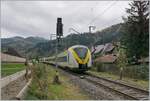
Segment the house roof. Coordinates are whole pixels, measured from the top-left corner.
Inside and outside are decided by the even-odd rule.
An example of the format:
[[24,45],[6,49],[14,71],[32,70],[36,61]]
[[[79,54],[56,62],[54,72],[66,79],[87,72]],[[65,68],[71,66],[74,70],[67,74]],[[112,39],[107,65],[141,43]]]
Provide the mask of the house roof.
[[103,50],[103,52],[109,52],[114,49],[114,47],[112,43],[108,43],[106,44],[105,45],[105,46]]
[[114,54],[108,54],[110,55],[106,55],[96,58],[95,61],[96,62],[108,63],[112,63],[116,61],[117,57],[118,56],[114,56]]
[[96,48],[95,54],[96,53],[100,52],[104,49],[104,45],[98,45]]
[[92,47],[92,52],[94,52],[94,54],[98,53],[102,51],[104,47],[104,45],[97,45],[94,50],[94,47]]
[[108,43],[104,45],[99,45],[95,46],[95,49],[93,46],[91,50],[93,51],[91,52],[95,54],[101,52],[107,53],[105,52],[109,52],[114,49],[114,47],[112,43]]

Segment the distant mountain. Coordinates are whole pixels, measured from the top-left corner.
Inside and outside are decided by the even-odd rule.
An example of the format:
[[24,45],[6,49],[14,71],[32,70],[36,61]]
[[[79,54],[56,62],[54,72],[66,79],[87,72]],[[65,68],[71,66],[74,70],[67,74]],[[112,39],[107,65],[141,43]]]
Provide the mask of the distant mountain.
[[7,53],[7,51],[9,51],[8,53],[10,53],[9,48],[10,49],[11,48],[13,50],[17,51],[18,53],[19,54],[24,57],[26,56],[26,52],[29,48],[33,47],[37,44],[39,43],[48,41],[48,40],[38,37],[29,37],[25,38],[16,36],[17,37],[7,38],[1,38],[2,53],[3,52]]
[[28,37],[23,40],[33,43],[34,44],[36,44],[42,42],[49,41],[45,39],[40,37]]
[[[93,46],[93,45],[109,43],[115,41],[119,41],[120,38],[122,34],[121,33],[122,28],[119,26],[122,26],[122,24],[115,24],[117,25],[113,25],[101,31],[97,31],[97,32],[90,34],[92,33],[81,33],[80,35],[78,34],[73,34],[73,33],[69,35],[62,39],[60,43],[62,45],[59,45],[58,52],[61,52],[65,50],[69,47],[73,45],[82,44],[80,45],[85,45],[89,47]],[[50,56],[55,55],[55,52],[56,40],[51,40],[53,41],[48,41],[43,43],[39,43],[34,46],[35,47],[30,48],[27,52],[29,56],[33,57],[38,56],[42,57],[46,57]]]
[[[15,37],[11,38],[7,38],[1,39],[2,47],[2,52],[5,51],[7,51],[8,47],[14,48],[18,53],[25,57],[26,56],[31,57],[29,58],[36,57],[46,57],[50,56],[55,55],[55,52],[56,40],[53,40],[49,41],[39,37],[30,37],[26,38],[18,37]],[[61,40],[60,39],[60,44],[58,50],[58,52],[61,52],[65,50],[69,47],[73,45],[82,44],[80,45],[85,45],[89,47],[94,46],[92,45],[103,44],[108,43],[114,41],[119,41],[120,38],[122,34],[121,32],[122,30],[122,26],[121,28],[119,27],[123,25],[121,24],[115,24],[117,25],[113,25],[100,31],[98,31],[94,33],[87,33],[75,34],[73,33],[67,36]]]

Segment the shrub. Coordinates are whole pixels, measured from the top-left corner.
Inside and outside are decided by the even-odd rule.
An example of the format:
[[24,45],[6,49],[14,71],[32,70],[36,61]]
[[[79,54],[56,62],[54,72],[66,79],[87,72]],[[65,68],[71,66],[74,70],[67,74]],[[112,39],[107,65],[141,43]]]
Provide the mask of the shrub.
[[[47,74],[47,67],[46,69],[45,65],[42,65],[38,64],[36,65],[32,68],[33,70],[32,69],[33,73],[33,82],[36,82],[33,87],[31,87],[30,93],[36,96],[40,99],[46,99],[47,97],[47,93],[46,95],[47,92],[46,91],[48,86],[48,82],[47,79],[48,81]],[[34,87],[35,85],[36,87],[37,88]]]
[[127,66],[125,69],[125,74],[124,75],[128,77],[134,78],[135,79],[139,79],[148,80],[149,78],[149,66],[145,64],[141,64],[143,65],[135,65]]
[[[123,76],[125,77],[129,77],[134,79],[138,79],[147,80],[149,79],[149,65],[147,64],[142,64],[140,65],[128,65],[125,67],[124,68]],[[120,68],[118,67],[114,64],[108,64],[98,63],[94,63],[95,68],[91,70],[93,70],[99,72],[105,72],[110,73],[115,75],[119,75],[120,71]]]

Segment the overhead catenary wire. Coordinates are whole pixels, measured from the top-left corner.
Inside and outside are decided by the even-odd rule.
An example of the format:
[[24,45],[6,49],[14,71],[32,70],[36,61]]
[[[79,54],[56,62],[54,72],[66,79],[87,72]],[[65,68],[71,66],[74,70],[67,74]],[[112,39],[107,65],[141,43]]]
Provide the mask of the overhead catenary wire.
[[94,16],[94,19],[91,20],[88,24],[88,25],[93,23],[98,17],[104,15],[108,10],[109,9],[115,4],[118,2],[116,1],[114,2],[105,9],[101,12],[103,13],[98,14],[95,18]]
[[[122,28],[122,24],[121,23],[114,33],[116,33]],[[92,45],[94,45],[98,42],[100,38],[97,38],[96,36],[94,44]],[[119,18],[121,17],[116,17],[118,18],[112,19],[115,20]],[[103,34],[102,37],[103,39]],[[125,15],[125,14],[124,13],[124,15]]]
[[[96,2],[95,7],[92,7],[91,10],[91,18],[92,20],[92,16],[95,8],[97,8],[97,5],[100,3]],[[107,1],[106,4],[107,4],[111,1]]]
[[[101,14],[101,16],[105,14],[108,10],[109,9],[115,4],[116,4],[117,1],[115,1],[106,8],[99,14],[95,17],[93,18],[95,19],[93,19],[89,22],[86,24],[84,25],[88,25],[92,24]],[[107,4],[109,2],[108,0]],[[99,3],[95,4],[98,5],[98,4]],[[81,29],[83,29],[82,27]],[[93,9],[93,8],[92,7],[92,9]]]
[[[122,18],[122,16],[126,15],[124,14],[121,16],[117,17],[110,21],[103,24],[103,25],[107,25],[110,24],[110,22],[117,20],[121,18]],[[113,24],[112,23],[112,25],[113,25]],[[109,25],[109,26],[110,26],[111,25]],[[99,29],[98,30],[99,32]],[[101,30],[101,29],[100,28],[100,30]]]
[[[113,4],[114,5],[118,2],[116,1],[115,1],[111,4],[99,14],[95,17],[93,17],[95,18],[91,20],[87,25],[89,25],[93,23],[94,21],[98,19],[98,17],[104,15],[112,6],[113,8]],[[118,32],[121,27],[120,27],[115,31]],[[117,17],[116,19],[115,17],[115,20],[119,18],[121,17]],[[92,9],[93,9],[93,8],[92,7]],[[113,20],[114,20],[114,19],[113,18]],[[105,22],[105,24],[106,24],[106,23]]]

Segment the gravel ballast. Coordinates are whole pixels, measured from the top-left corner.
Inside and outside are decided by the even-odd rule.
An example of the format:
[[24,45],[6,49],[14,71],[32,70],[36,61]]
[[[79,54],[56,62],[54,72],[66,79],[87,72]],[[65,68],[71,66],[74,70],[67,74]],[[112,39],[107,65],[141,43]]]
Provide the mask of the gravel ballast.
[[124,97],[115,93],[115,92],[110,91],[110,90],[99,86],[87,81],[86,79],[80,77],[73,74],[73,75],[65,71],[59,69],[59,70],[61,74],[66,76],[69,77],[70,81],[69,82],[74,84],[74,85],[79,87],[80,88],[82,92],[86,93],[87,95],[91,97],[91,99],[96,100],[120,100],[124,99]]

